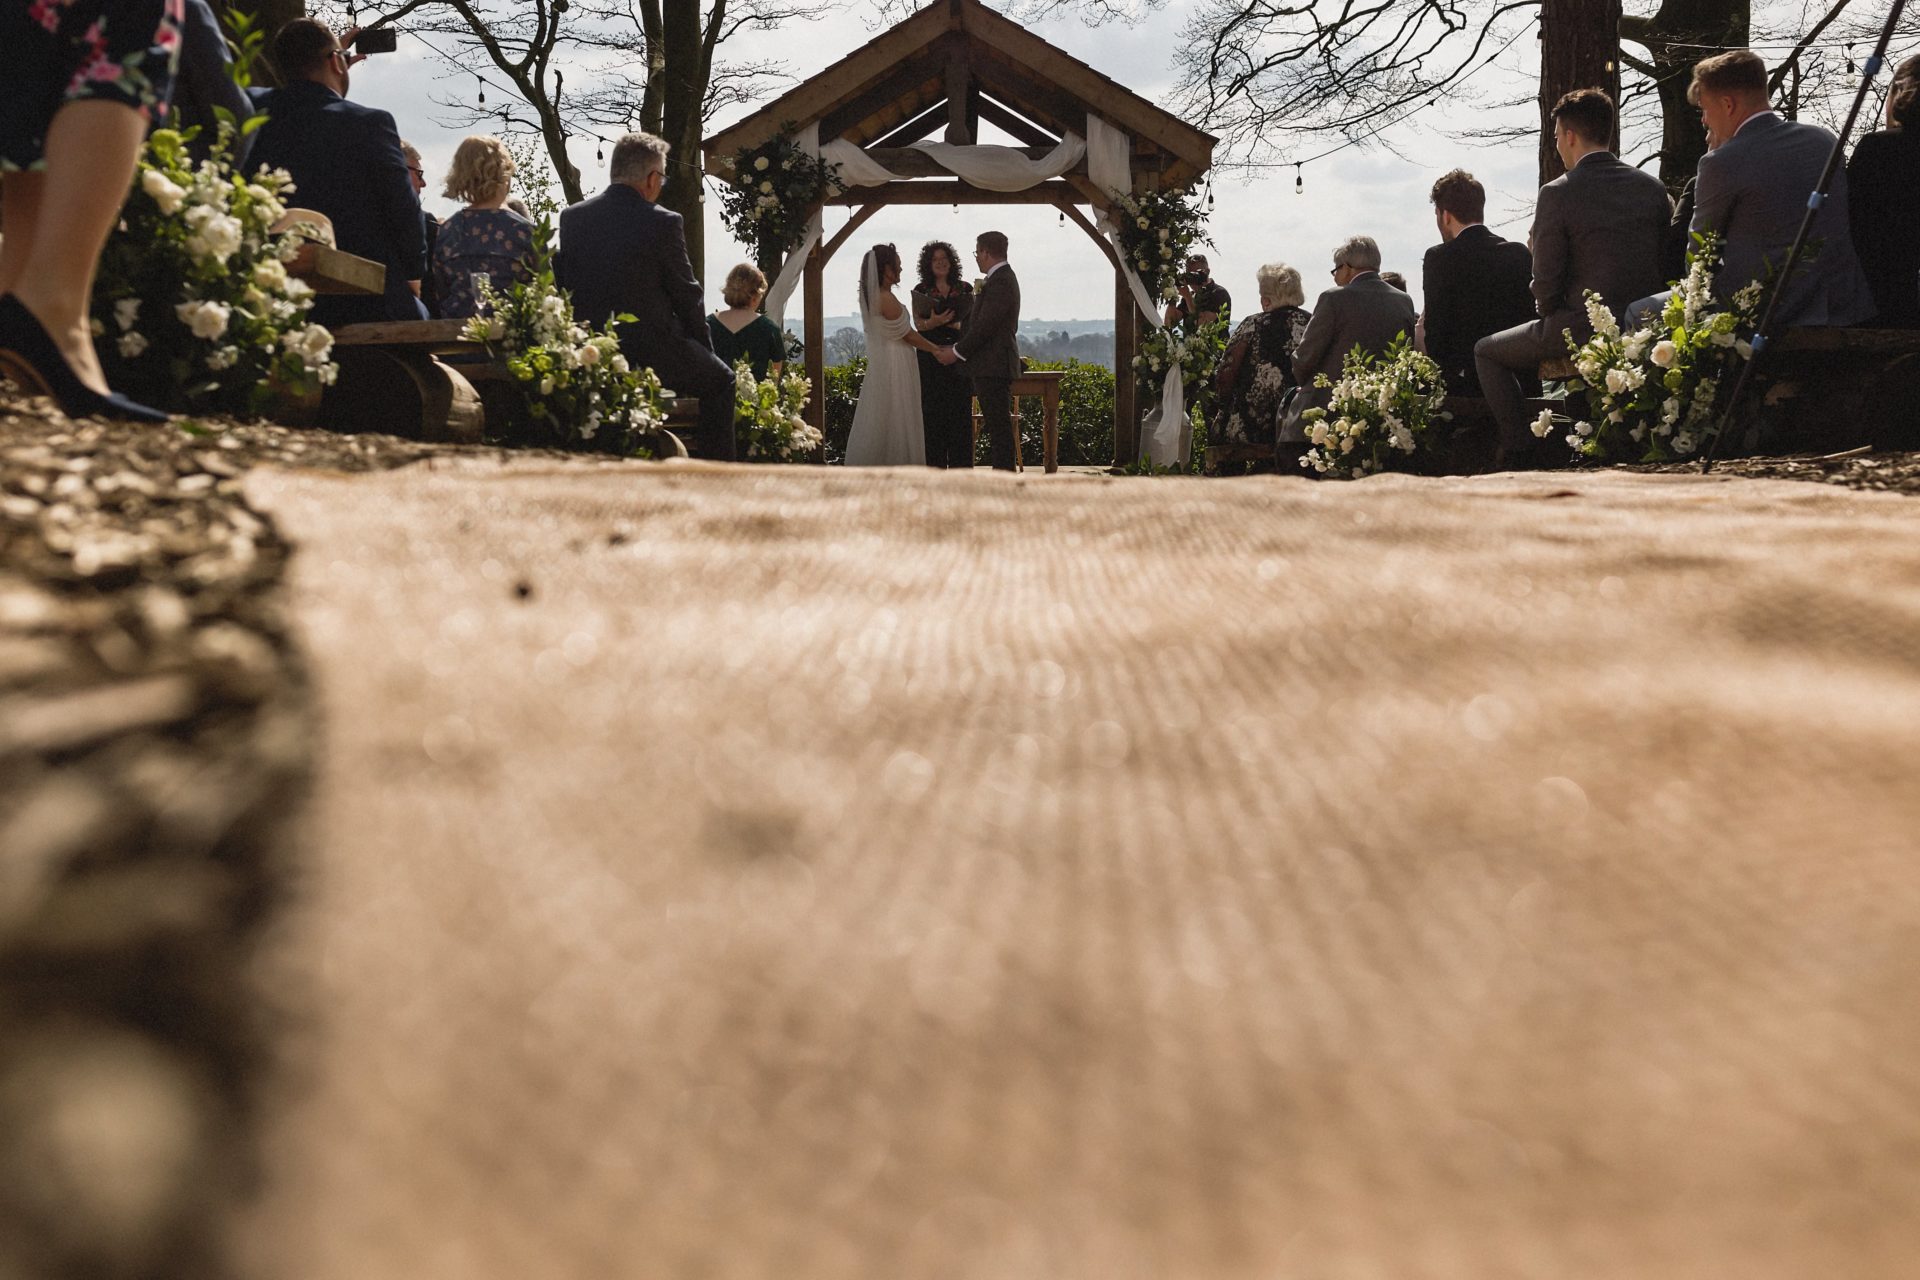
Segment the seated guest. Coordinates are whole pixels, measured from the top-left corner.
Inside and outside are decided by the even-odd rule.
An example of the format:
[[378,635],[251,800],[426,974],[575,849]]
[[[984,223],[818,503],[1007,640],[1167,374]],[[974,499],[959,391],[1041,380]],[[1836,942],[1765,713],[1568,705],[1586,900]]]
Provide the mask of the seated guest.
[[[442,318],[437,290],[431,269],[435,249],[441,226],[440,218],[423,207],[422,217],[429,272],[423,277],[421,296],[430,318]],[[402,152],[407,162],[411,184],[417,200],[423,197],[426,186],[424,163],[420,153],[413,145],[403,139],[401,143]]]
[[1671,215],[1671,202],[1660,180],[1620,161],[1610,149],[1616,120],[1613,102],[1602,90],[1584,89],[1565,94],[1552,110],[1555,146],[1567,172],[1540,188],[1532,234],[1532,293],[1539,318],[1483,337],[1474,346],[1476,373],[1501,434],[1494,467],[1520,464],[1536,444],[1528,430],[1523,378],[1534,377],[1541,361],[1564,359],[1569,354],[1568,337],[1583,343],[1591,334],[1584,295],[1594,291],[1614,313],[1661,285],[1661,253]]
[[699,398],[701,432],[730,459],[734,456],[735,383],[733,371],[715,355],[704,314],[702,286],[694,274],[687,251],[682,215],[658,205],[670,145],[654,135],[630,132],[615,143],[610,164],[610,185],[605,191],[561,212],[561,285],[572,292],[576,317],[597,328],[623,312],[638,318],[620,327],[622,350],[634,367],[650,367],[674,394]]
[[1485,189],[1471,174],[1457,168],[1438,179],[1429,193],[1442,243],[1427,250],[1423,263],[1425,350],[1440,368],[1450,394],[1480,396],[1480,386],[1474,362],[1474,345],[1483,337],[1531,321],[1535,312],[1531,291],[1532,258],[1526,246],[1505,240],[1484,225]]
[[756,380],[779,375],[785,358],[785,337],[771,319],[758,313],[767,290],[767,282],[763,273],[751,264],[741,263],[729,272],[722,292],[727,307],[708,316],[707,323],[715,355],[731,368],[745,357]]
[[250,162],[255,169],[283,168],[294,178],[297,202],[330,218],[340,250],[384,264],[387,269],[384,298],[326,295],[316,299],[312,319],[330,327],[365,321],[425,319],[427,314],[419,296],[425,265],[425,240],[420,207],[392,115],[347,101],[352,59],[327,26],[301,17],[286,24],[273,39],[273,59],[285,82],[283,87],[257,94],[256,105],[269,119],[255,135]]
[[1178,297],[1166,310],[1165,325],[1181,324],[1191,333],[1230,313],[1231,301],[1227,290],[1211,279],[1208,259],[1204,254],[1192,253],[1186,260],[1185,269],[1177,279]]
[[1886,129],[1869,134],[1859,141],[1847,169],[1852,240],[1873,294],[1880,325],[1920,329],[1920,55],[1904,60],[1894,74],[1886,106]]
[[[1748,50],[1735,50],[1702,60],[1695,68],[1688,99],[1699,106],[1709,146],[1697,169],[1692,233],[1717,233],[1721,240],[1721,266],[1713,281],[1714,296],[1724,303],[1749,283],[1766,280],[1783,265],[1837,138],[1821,126],[1784,120],[1769,106],[1767,70],[1762,58]],[[1850,235],[1846,175],[1836,172],[1828,197],[1817,213],[1811,241],[1782,290],[1775,316],[1776,325],[1849,325],[1872,315],[1873,298],[1855,255]],[[1663,292],[1634,304],[1632,314],[1636,319],[1655,315],[1668,297]]]
[[1409,293],[1408,284],[1403,274],[1396,271],[1383,271],[1379,274],[1381,279],[1394,288],[1404,293]]
[[471,136],[461,142],[449,169],[443,193],[447,198],[465,201],[467,206],[449,217],[439,231],[433,256],[433,283],[443,317],[460,320],[477,314],[481,308],[477,277],[489,280],[493,289],[502,293],[529,274],[534,235],[533,223],[504,207],[515,166],[503,143],[495,137]]
[[1234,331],[1221,358],[1216,384],[1216,409],[1207,435],[1210,442],[1272,443],[1277,437],[1286,392],[1297,385],[1293,358],[1312,316],[1304,308],[1303,284],[1297,269],[1278,262],[1264,265],[1255,273],[1261,309],[1242,322]]
[[1337,287],[1320,294],[1292,359],[1299,388],[1290,398],[1281,429],[1279,454],[1282,466],[1303,454],[1307,444],[1304,411],[1329,405],[1332,389],[1314,387],[1315,376],[1325,374],[1331,382],[1340,379],[1347,354],[1355,349],[1379,355],[1401,334],[1412,336],[1417,322],[1410,296],[1387,283],[1379,275],[1381,256],[1377,243],[1370,237],[1355,235],[1334,251],[1332,275]]

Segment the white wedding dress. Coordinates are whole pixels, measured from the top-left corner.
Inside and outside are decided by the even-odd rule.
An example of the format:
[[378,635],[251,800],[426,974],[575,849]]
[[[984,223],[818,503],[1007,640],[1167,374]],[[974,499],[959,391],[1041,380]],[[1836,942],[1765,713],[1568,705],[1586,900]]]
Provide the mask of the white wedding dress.
[[915,349],[904,340],[913,330],[911,310],[902,305],[899,316],[891,321],[882,315],[880,305],[881,290],[875,258],[870,250],[862,264],[861,308],[867,347],[867,369],[849,435],[845,461],[848,466],[925,466],[926,454],[919,368]]

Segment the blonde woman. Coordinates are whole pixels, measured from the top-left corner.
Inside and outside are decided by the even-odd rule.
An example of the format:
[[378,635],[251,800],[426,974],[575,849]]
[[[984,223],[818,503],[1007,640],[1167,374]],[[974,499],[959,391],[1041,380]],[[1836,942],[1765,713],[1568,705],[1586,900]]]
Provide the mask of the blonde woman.
[[1286,392],[1297,384],[1292,358],[1311,316],[1304,306],[1304,287],[1299,271],[1288,264],[1274,262],[1260,267],[1256,274],[1261,309],[1240,323],[1229,341],[1217,373],[1215,418],[1209,425],[1209,443],[1270,443],[1275,440]]
[[780,375],[785,355],[785,337],[771,319],[758,313],[768,287],[764,274],[752,264],[742,263],[729,270],[723,290],[725,308],[709,315],[707,322],[715,354],[730,368],[745,357],[756,379]]
[[527,276],[534,232],[531,221],[506,208],[515,167],[512,158],[498,137],[470,136],[460,144],[448,172],[444,190],[445,197],[466,202],[467,206],[443,222],[432,253],[432,271],[442,317],[461,320],[477,314],[481,306],[476,281],[483,277],[501,292]]

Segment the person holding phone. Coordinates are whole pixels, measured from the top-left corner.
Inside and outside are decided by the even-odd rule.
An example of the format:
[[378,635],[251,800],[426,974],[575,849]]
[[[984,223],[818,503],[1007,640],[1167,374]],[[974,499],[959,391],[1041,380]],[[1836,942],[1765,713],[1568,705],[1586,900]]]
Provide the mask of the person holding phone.
[[395,122],[391,114],[348,101],[352,67],[369,53],[393,48],[393,28],[351,29],[343,42],[321,22],[302,17],[286,24],[274,38],[271,55],[284,87],[255,94],[257,104],[269,119],[257,132],[249,162],[254,169],[284,168],[294,179],[299,203],[330,218],[339,249],[387,266],[385,297],[325,295],[315,301],[313,320],[331,327],[357,322],[427,319],[420,295],[426,267],[426,241],[420,206]]

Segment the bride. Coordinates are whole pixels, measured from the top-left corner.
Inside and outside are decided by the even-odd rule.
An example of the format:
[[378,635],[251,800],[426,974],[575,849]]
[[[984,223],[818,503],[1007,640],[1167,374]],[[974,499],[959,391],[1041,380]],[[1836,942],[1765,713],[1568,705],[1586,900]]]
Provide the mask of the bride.
[[913,348],[935,353],[939,348],[915,331],[910,313],[892,292],[901,277],[901,259],[893,244],[876,245],[862,260],[860,307],[866,336],[868,365],[847,443],[846,466],[926,465],[926,457],[919,370]]

